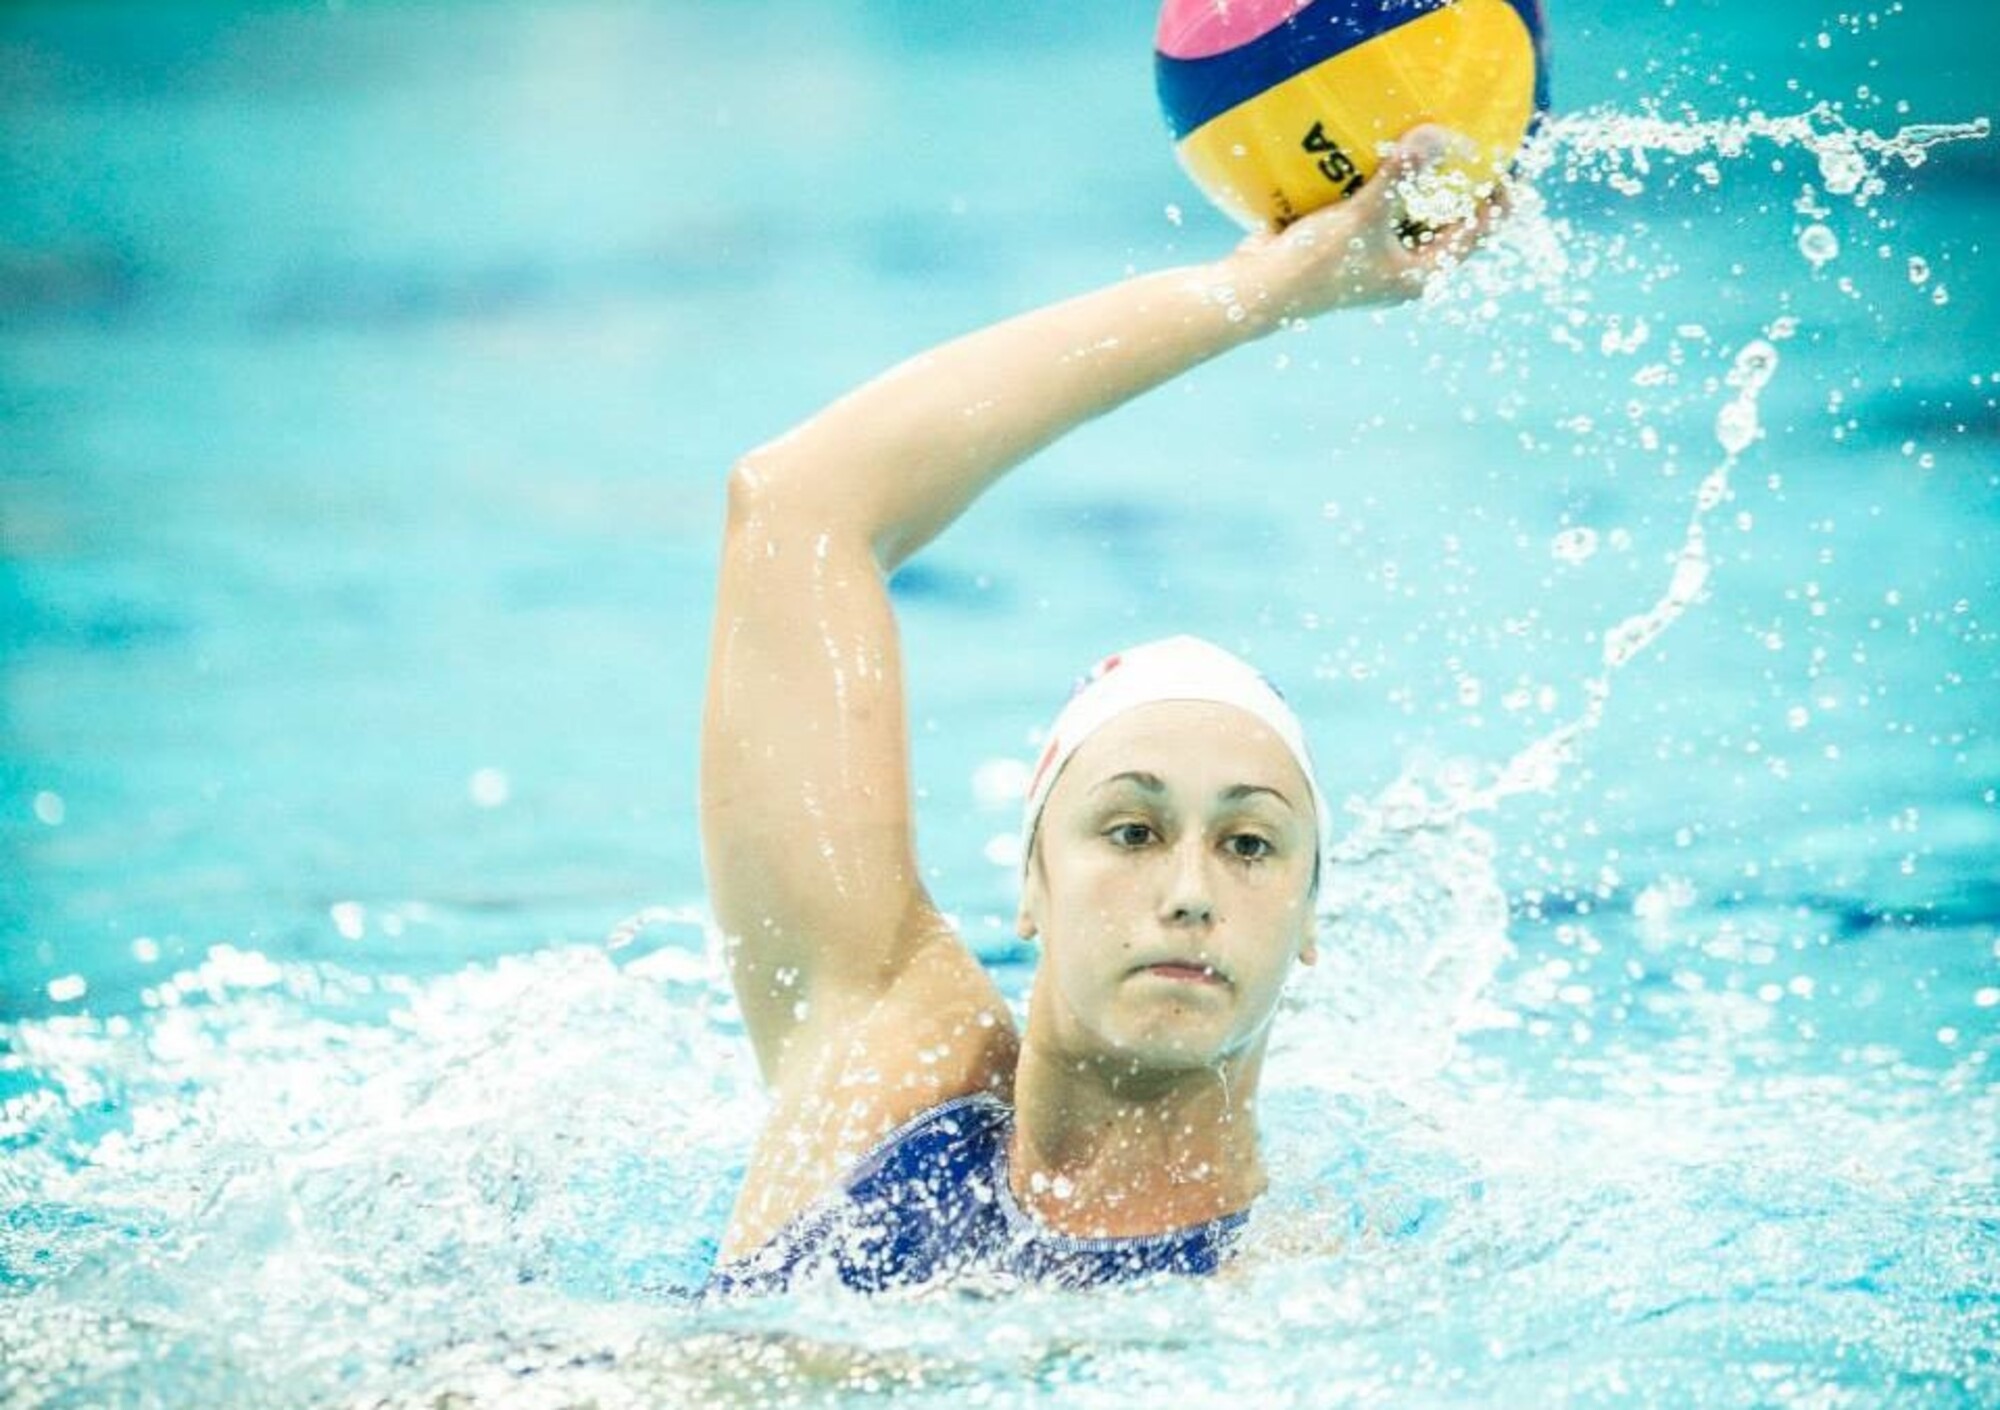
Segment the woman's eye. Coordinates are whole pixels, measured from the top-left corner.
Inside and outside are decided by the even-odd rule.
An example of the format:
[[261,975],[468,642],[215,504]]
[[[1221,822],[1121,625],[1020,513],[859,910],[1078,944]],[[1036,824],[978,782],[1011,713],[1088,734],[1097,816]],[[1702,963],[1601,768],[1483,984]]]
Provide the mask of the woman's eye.
[[1156,836],[1148,825],[1138,822],[1125,822],[1114,825],[1106,834],[1114,844],[1123,847],[1136,847],[1145,845]]
[[1272,843],[1264,837],[1254,834],[1235,834],[1227,840],[1227,846],[1232,855],[1242,860],[1261,860],[1270,856],[1275,850]]

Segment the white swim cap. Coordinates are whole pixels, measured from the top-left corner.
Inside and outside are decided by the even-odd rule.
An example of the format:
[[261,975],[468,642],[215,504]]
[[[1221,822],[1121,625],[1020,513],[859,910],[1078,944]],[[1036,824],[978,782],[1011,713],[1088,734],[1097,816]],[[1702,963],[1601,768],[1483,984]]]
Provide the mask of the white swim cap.
[[1021,841],[1021,867],[1025,873],[1039,819],[1052,788],[1070,757],[1087,738],[1121,715],[1142,706],[1165,701],[1205,701],[1237,707],[1264,723],[1289,750],[1306,780],[1312,797],[1319,852],[1324,855],[1330,836],[1330,816],[1315,773],[1300,721],[1278,692],[1259,672],[1234,654],[1198,637],[1179,635],[1125,649],[1098,662],[1054,721],[1027,790]]

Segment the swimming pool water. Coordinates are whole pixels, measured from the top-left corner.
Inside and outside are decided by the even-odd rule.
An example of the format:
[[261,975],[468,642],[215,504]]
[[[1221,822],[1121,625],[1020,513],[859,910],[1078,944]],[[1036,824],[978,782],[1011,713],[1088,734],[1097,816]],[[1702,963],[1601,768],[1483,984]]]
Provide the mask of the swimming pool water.
[[[1283,1015],[1266,1104],[1276,1186],[1243,1269],[1210,1285],[865,1303],[822,1295],[691,1311],[672,1292],[700,1278],[761,1107],[704,926],[692,813],[694,742],[722,473],[732,458],[898,356],[1023,305],[1227,246],[1229,231],[1177,174],[1149,92],[1150,4],[854,5],[38,5],[0,14],[0,1399],[10,1404],[1270,1403],[1988,1404],[1999,1394],[2000,746],[1995,145],[1971,138],[1884,154],[1854,137],[1986,115],[1995,21],[1934,0],[1848,15],[1788,0],[1746,16],[1710,2],[1551,17],[1560,121],[1515,229],[1421,308],[1331,320],[1248,349],[1057,446],[900,577],[928,879],[1018,999],[1030,959],[1010,938],[1014,763],[1089,659],[1130,639],[1192,629],[1244,650],[1286,686],[1348,811],[1323,964]],[[1684,609],[1643,652],[1607,672],[1605,642],[1664,601]],[[1759,338],[1778,361],[1748,396],[1737,368]]]

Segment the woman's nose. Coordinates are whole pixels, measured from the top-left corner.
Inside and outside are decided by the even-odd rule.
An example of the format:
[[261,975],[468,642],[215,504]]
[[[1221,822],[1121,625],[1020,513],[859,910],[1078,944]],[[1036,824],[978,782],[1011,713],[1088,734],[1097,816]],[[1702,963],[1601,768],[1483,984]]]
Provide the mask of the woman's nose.
[[1179,844],[1172,853],[1172,865],[1163,899],[1162,918],[1170,925],[1205,925],[1213,921],[1213,903],[1205,851],[1200,841],[1190,840]]

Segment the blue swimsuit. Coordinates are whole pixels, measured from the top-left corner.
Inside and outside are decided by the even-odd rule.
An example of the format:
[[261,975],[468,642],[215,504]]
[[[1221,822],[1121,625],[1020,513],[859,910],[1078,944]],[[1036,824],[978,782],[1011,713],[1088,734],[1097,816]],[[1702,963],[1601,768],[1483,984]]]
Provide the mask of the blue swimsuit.
[[1007,1148],[1014,1117],[1010,1106],[987,1093],[942,1102],[893,1131],[856,1167],[837,1193],[798,1215],[757,1252],[716,1266],[704,1290],[712,1295],[782,1292],[806,1281],[831,1278],[854,1290],[871,1293],[966,1277],[1002,1284],[1032,1283],[1078,1288],[1166,1273],[1194,1275],[1212,1273],[1230,1255],[1249,1216],[1242,1212],[1156,1236],[1078,1239],[1049,1230],[1019,1205],[1008,1183]]

